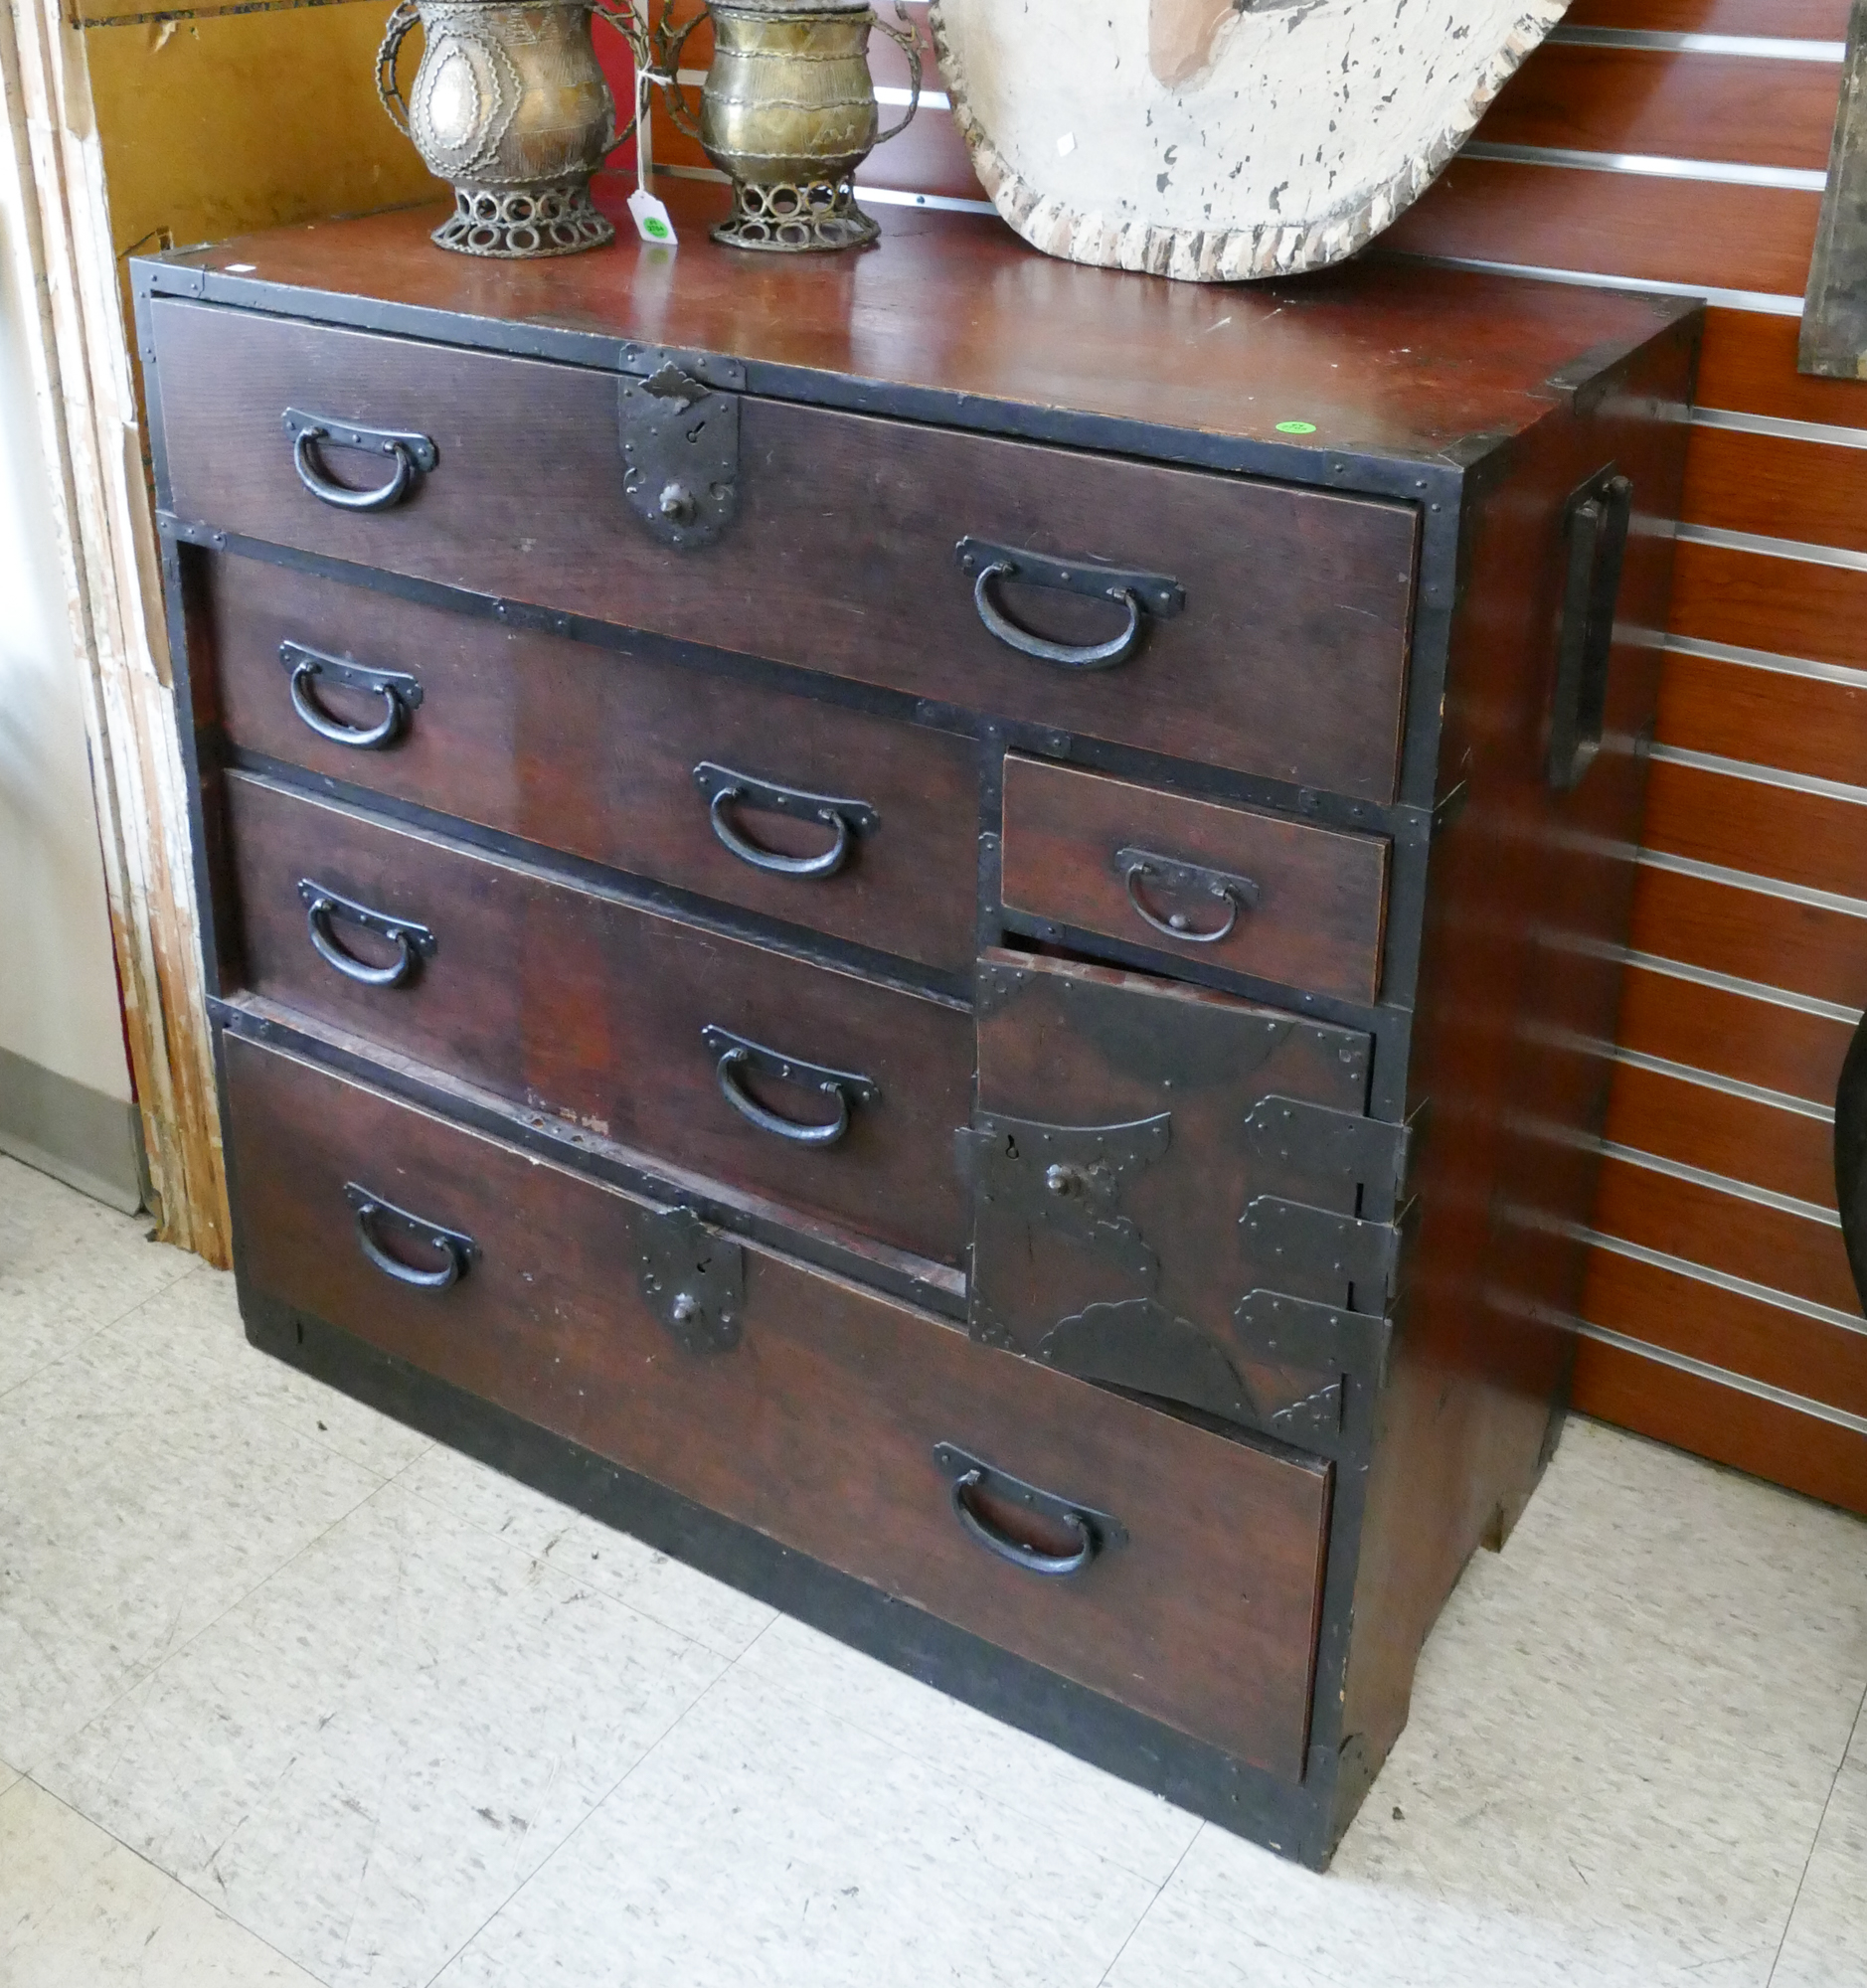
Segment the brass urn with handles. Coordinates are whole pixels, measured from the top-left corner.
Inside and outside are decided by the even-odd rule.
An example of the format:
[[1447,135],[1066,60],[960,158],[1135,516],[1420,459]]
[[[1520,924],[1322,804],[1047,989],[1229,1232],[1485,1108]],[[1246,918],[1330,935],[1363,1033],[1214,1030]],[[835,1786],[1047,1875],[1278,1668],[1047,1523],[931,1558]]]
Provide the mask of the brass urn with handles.
[[[563,254],[607,244],[615,231],[591,200],[589,180],[618,140],[612,96],[594,55],[592,16],[607,12],[593,0],[400,0],[389,19],[378,57],[378,91],[389,114],[413,140],[430,171],[453,187],[456,210],[431,237],[438,246],[470,254],[510,258]],[[398,83],[397,61],[403,42],[419,21],[426,35],[423,58],[406,98]]]
[[[866,0],[709,0],[716,44],[696,123],[680,95],[675,76],[664,71],[652,79],[665,86],[674,119],[733,181],[733,215],[711,233],[728,246],[764,250],[802,251],[844,248],[872,241],[880,231],[854,200],[853,173],[873,147],[904,130],[918,109],[922,69],[920,46],[912,29],[883,23]],[[912,83],[907,115],[883,132],[867,58],[871,30],[877,27],[905,50]]]

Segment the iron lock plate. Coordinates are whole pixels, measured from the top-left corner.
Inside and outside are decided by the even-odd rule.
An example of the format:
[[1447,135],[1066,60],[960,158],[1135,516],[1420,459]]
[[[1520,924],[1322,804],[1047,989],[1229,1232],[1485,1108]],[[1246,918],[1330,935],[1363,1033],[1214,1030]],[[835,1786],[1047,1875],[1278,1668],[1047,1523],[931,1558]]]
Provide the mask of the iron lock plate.
[[707,386],[669,360],[644,379],[621,377],[617,390],[625,500],[656,538],[680,551],[715,544],[737,513],[740,430],[740,397]]
[[956,1139],[961,1175],[971,1183],[975,1204],[1086,1242],[1151,1288],[1158,1276],[1158,1257],[1119,1206],[1123,1182],[1165,1157],[1171,1138],[1171,1113],[1108,1127],[1058,1126],[979,1111],[973,1126],[958,1128]]
[[691,1354],[702,1355],[730,1352],[739,1345],[743,1330],[745,1251],[739,1242],[703,1223],[688,1209],[637,1209],[633,1221],[638,1285],[646,1304],[677,1344]]

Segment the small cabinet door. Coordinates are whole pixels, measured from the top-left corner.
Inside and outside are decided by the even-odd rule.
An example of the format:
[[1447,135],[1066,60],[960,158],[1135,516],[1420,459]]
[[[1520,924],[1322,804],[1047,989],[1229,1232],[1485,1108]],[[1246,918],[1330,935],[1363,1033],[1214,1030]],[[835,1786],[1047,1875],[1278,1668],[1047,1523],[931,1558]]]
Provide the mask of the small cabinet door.
[[1076,1373],[1309,1442],[1341,1429],[1344,1375],[1378,1357],[1396,1231],[1361,1216],[1370,1173],[1399,1166],[1400,1131],[1365,1118],[1372,1043],[1365,1034],[1139,974],[1006,951],[983,956],[977,984],[978,1105],[958,1144],[972,1204],[970,1322],[974,1337]]

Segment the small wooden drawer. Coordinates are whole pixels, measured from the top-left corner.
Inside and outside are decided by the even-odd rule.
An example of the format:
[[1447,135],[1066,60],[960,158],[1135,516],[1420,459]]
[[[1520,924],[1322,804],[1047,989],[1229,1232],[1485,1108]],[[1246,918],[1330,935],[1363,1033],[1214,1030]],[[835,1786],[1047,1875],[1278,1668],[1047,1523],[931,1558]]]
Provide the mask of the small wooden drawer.
[[[625,497],[620,381],[610,373],[158,298],[150,309],[161,382],[167,502],[183,517],[281,545],[892,688],[913,696],[1386,802],[1395,793],[1415,578],[1415,507],[738,395],[736,511],[715,542],[677,549],[659,539]],[[300,480],[283,410],[431,440],[434,460],[388,508],[357,512],[322,501]],[[1107,668],[1060,668],[1037,644],[1098,645],[1120,631],[1130,610],[1142,635],[1132,653]],[[385,487],[384,460],[331,447],[317,476]],[[1072,589],[1103,570],[1137,576],[1128,607]],[[1004,550],[1026,556],[1012,578],[1000,572]],[[957,557],[962,538],[978,549],[969,569]]]
[[228,837],[239,888],[246,987],[521,1102],[562,1115],[642,1154],[769,1199],[798,1214],[946,1264],[960,1259],[963,1222],[951,1155],[953,1129],[968,1115],[973,1056],[970,1016],[953,1006],[741,941],[547,874],[299,794],[256,776],[227,779]]
[[[1029,1362],[980,1347],[930,1316],[774,1255],[711,1239],[719,1291],[738,1281],[732,1328],[715,1334],[708,1314],[680,1336],[643,1295],[643,1259],[666,1218],[621,1194],[285,1055],[231,1036],[226,1043],[236,1223],[250,1292],[340,1326],[394,1355],[961,1627],[1292,1781],[1303,1771],[1330,1481],[1326,1466],[1222,1437]],[[1044,1527],[1007,1502],[971,1496],[966,1511],[1005,1546],[1065,1555],[1096,1544],[1080,1572],[1047,1578],[988,1550],[955,1507],[956,1452],[1088,1516]]]
[[[223,723],[233,744],[628,872],[932,965],[962,970],[974,954],[977,868],[977,748],[967,740],[679,666],[513,628],[253,560],[214,560],[203,601]],[[371,739],[388,715],[386,693],[351,684],[305,653],[411,680],[421,696],[381,745],[324,737],[317,724]],[[782,874],[757,867],[764,858],[819,860],[841,843],[847,854],[830,874]],[[733,773],[745,798],[709,806]],[[839,799],[849,826],[839,829],[820,818]],[[816,800],[778,801],[773,787]],[[696,768],[718,768],[703,785]]]
[[1010,911],[1315,992],[1371,1003],[1379,989],[1389,845],[1380,838],[1341,832],[1251,809],[1228,806],[1012,754],[1006,760],[1003,805],[1003,901]]

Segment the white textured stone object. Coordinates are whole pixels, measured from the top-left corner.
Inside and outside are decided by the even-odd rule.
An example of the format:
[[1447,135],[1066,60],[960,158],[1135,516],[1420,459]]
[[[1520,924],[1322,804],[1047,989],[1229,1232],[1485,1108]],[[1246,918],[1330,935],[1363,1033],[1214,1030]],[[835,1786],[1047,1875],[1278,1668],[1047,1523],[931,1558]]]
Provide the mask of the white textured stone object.
[[1004,219],[1032,246],[1066,258],[1204,282],[1294,274],[1342,260],[1392,224],[1443,168],[1508,78],[1564,14],[1569,0],[934,0],[932,26],[950,99],[978,176]]

